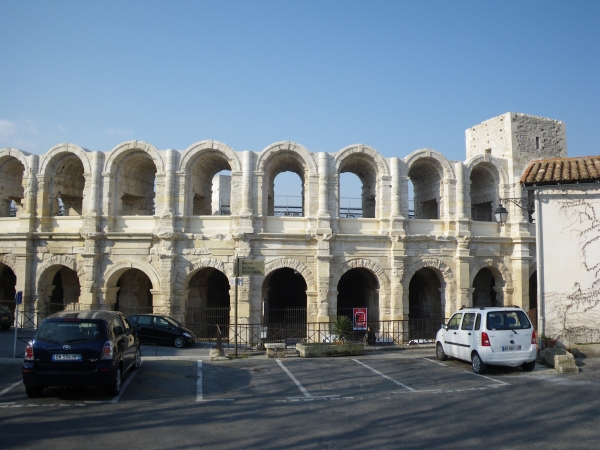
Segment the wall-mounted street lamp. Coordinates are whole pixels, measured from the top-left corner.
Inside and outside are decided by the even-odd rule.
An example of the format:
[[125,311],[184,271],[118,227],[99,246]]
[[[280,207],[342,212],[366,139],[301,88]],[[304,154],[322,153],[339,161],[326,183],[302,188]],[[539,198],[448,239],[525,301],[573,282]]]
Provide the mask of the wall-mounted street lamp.
[[504,198],[500,200],[500,205],[494,212],[496,222],[502,226],[507,222],[508,216],[508,211],[502,205],[502,203],[508,202],[512,203],[519,208],[528,212],[529,223],[533,223],[534,203],[534,198]]
[[502,226],[507,222],[508,215],[508,211],[500,204],[499,206],[494,212],[496,222]]

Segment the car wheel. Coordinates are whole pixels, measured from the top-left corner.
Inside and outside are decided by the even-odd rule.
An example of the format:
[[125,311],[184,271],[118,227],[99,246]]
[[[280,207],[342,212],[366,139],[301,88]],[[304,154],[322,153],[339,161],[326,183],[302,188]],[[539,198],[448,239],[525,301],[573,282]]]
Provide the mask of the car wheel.
[[481,359],[479,355],[475,352],[472,356],[472,365],[473,371],[477,374],[483,374],[486,370],[487,366]]
[[521,367],[522,367],[524,371],[529,372],[534,370],[535,366],[535,359],[534,361],[528,362],[523,363]]
[[136,348],[136,353],[134,358],[134,362],[132,368],[134,370],[138,370],[141,365],[141,353],[138,346],[137,350]]
[[44,389],[44,387],[40,386],[34,386],[26,385],[25,388],[27,396],[31,398],[36,398],[41,397]]
[[186,342],[184,337],[180,336],[179,336],[174,339],[174,346],[177,348],[181,348],[185,347]]
[[436,348],[436,354],[437,358],[441,361],[444,361],[448,359],[448,357],[445,353],[442,344],[438,342]]
[[120,367],[118,367],[116,371],[112,382],[112,386],[108,389],[108,394],[111,396],[115,396],[119,395],[121,389],[122,377],[122,371]]

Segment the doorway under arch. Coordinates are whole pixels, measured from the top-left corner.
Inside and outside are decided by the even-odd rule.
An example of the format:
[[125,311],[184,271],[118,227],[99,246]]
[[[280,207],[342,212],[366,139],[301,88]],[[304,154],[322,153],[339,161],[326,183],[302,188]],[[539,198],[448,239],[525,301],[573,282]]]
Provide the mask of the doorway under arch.
[[13,270],[8,266],[0,264],[0,305],[4,305],[8,307],[14,315],[15,309],[16,277]]
[[491,307],[502,306],[498,300],[496,291],[494,289],[496,282],[494,275],[490,269],[486,268],[482,268],[476,275],[473,281],[473,307]]
[[62,265],[56,272],[52,279],[52,284],[53,288],[50,296],[49,309],[49,313],[59,312],[65,310],[79,310],[79,299],[81,291],[80,286],[79,279],[75,271]]
[[434,338],[436,333],[440,326],[445,320],[442,306],[441,289],[441,282],[436,272],[429,268],[422,268],[415,273],[411,279],[409,285],[409,339],[413,340],[430,339]]
[[367,320],[370,325],[374,325],[379,322],[379,284],[377,279],[372,272],[364,268],[355,268],[346,272],[340,279],[338,285],[337,308],[337,316],[353,317],[353,308],[367,308]]
[[122,273],[118,280],[116,285],[119,289],[116,296],[116,302],[113,309],[123,312],[126,315],[136,314],[153,313],[153,307],[152,284],[150,279],[142,270],[131,268]]
[[185,307],[185,324],[194,331],[198,337],[216,337],[216,325],[218,325],[223,335],[228,336],[231,309],[230,304],[230,288],[227,276],[223,272],[211,267],[198,270],[191,278],[187,286],[189,292]]
[[306,338],[307,306],[307,284],[303,276],[292,268],[280,268],[270,273],[265,279],[263,285],[263,310],[262,325],[267,327],[267,340],[280,340],[288,338]]

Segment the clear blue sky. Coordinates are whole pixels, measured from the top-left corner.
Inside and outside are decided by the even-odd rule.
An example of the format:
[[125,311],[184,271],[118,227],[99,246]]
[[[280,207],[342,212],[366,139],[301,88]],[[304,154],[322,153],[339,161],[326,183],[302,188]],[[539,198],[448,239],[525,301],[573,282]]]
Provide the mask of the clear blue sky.
[[418,148],[432,147],[454,160],[465,160],[464,129],[510,110],[566,121],[569,155],[600,155],[600,1],[168,1],[0,1],[0,148],[10,147],[41,154],[60,142],[71,142],[88,149],[108,151],[121,142],[132,139],[147,141],[160,149],[183,149],[202,139],[217,139],[238,150],[260,151],[275,141],[293,140],[313,151],[334,152],[353,143],[369,144],[387,157],[404,157]]

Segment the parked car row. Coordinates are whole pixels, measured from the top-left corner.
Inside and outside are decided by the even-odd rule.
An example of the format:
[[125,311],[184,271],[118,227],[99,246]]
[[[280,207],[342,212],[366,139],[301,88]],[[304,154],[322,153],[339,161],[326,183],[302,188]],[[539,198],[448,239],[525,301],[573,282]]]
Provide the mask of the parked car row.
[[0,329],[4,331],[8,330],[12,326],[14,322],[14,316],[11,310],[8,306],[4,305],[0,305]]
[[127,371],[139,369],[141,362],[140,342],[153,342],[170,344],[180,348],[187,344],[194,345],[196,337],[192,332],[170,317],[155,315],[133,315],[128,318],[118,311],[90,310],[86,311],[65,311],[53,314],[41,322],[33,338],[26,347],[22,372],[26,393],[29,397],[40,397],[44,389],[51,386],[102,386],[110,396],[120,394],[123,377]]

